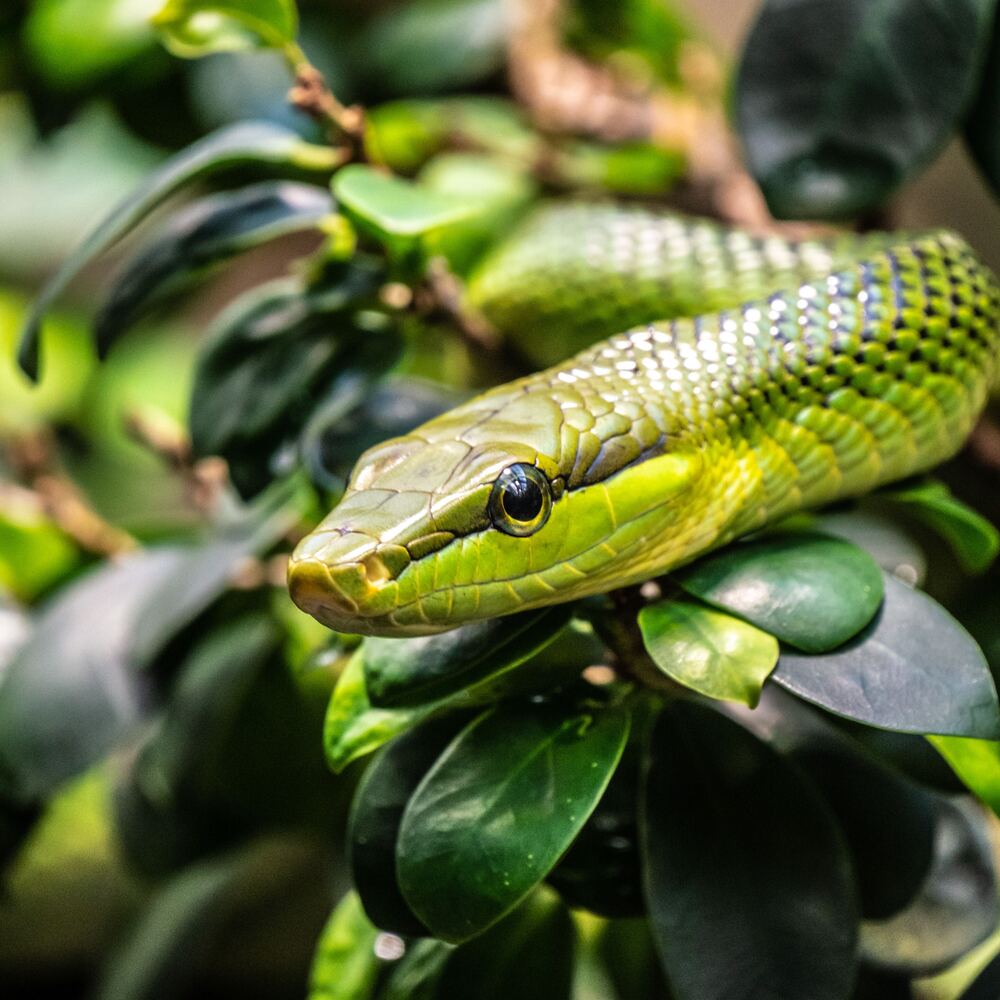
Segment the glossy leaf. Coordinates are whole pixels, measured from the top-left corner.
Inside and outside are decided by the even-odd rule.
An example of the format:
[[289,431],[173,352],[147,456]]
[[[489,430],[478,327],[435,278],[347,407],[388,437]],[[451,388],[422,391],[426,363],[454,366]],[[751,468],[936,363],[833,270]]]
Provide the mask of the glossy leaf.
[[22,368],[31,378],[37,378],[39,371],[39,339],[42,321],[51,304],[90,261],[119,241],[153,210],[181,187],[205,177],[238,167],[293,169],[328,175],[337,165],[338,151],[305,142],[291,130],[264,123],[243,123],[220,130],[193,144],[157,169],[101,222],[63,264],[39,295],[23,327],[18,358]]
[[962,995],[960,1000],[995,1000],[1000,994],[1000,957],[995,957],[982,971],[968,989]]
[[395,964],[384,987],[380,992],[378,1000],[438,1000],[441,978],[453,948],[440,940],[424,938],[410,942],[403,957]]
[[552,642],[569,620],[570,610],[565,604],[504,618],[474,622],[440,634],[407,639],[368,638],[364,643],[363,654],[366,685],[371,703],[379,707],[415,706],[453,694],[503,670],[517,666]]
[[639,614],[639,625],[647,652],[662,672],[679,683],[709,697],[738,701],[753,707],[759,699],[762,686],[778,661],[778,642],[774,637],[738,619],[691,601],[670,599],[644,607]]
[[370,383],[395,361],[401,346],[397,329],[384,314],[362,310],[379,282],[380,270],[357,261],[320,286],[305,289],[294,279],[280,280],[239,299],[222,315],[198,359],[191,396],[189,418],[193,447],[196,455],[222,455],[229,463],[232,480],[244,497],[253,496],[265,487],[278,470],[276,465],[324,398],[339,389],[361,399]]
[[772,686],[748,724],[805,773],[830,806],[852,857],[857,882],[860,910],[863,917],[883,919],[899,912],[915,898],[930,868],[937,824],[939,796],[907,779],[867,752],[864,747],[838,729],[827,716]]
[[341,675],[329,705],[324,728],[324,743],[327,762],[334,771],[339,773],[352,761],[370,753],[432,714],[436,706],[426,706],[410,709],[380,709],[372,706],[368,697],[361,653],[354,654]]
[[324,736],[328,765],[338,773],[350,762],[378,748],[394,737],[432,715],[491,704],[504,698],[540,694],[575,681],[585,667],[601,662],[604,655],[603,646],[588,625],[574,620],[537,654],[522,662],[512,664],[449,696],[408,708],[380,708],[372,706],[368,697],[361,652],[354,656],[342,675],[329,705]]
[[283,49],[293,43],[298,29],[296,0],[167,0],[153,19],[171,53],[182,57],[195,58],[215,52],[235,51],[258,46]]
[[472,218],[481,210],[477,198],[443,194],[409,181],[388,175],[364,165],[355,164],[344,167],[334,176],[333,191],[338,203],[355,224],[381,241],[398,255],[408,254],[421,237]]
[[428,932],[407,905],[398,887],[395,864],[397,840],[404,811],[413,793],[428,771],[469,718],[463,713],[429,721],[402,735],[381,752],[367,770],[355,794],[348,825],[347,837],[352,880],[369,919],[380,929],[401,935],[422,936]]
[[576,932],[571,914],[552,891],[541,887],[514,911],[482,935],[453,950],[443,970],[437,995],[442,1000],[505,1000],[516,997],[520,1000],[571,1000],[573,980]]
[[397,871],[402,892],[413,911],[435,935],[449,941],[463,941],[492,925],[521,901],[543,879],[576,836],[603,793],[616,768],[628,735],[629,717],[620,707],[581,708],[558,702],[501,707],[474,722],[454,742],[426,776],[407,806],[397,846]]
[[207,197],[179,210],[168,219],[161,232],[140,248],[117,277],[94,322],[94,334],[99,356],[105,356],[116,339],[124,333],[149,306],[187,286],[207,269],[249,249],[282,235],[311,227],[332,210],[333,202],[327,190],[313,185],[285,181],[260,183],[237,191]]
[[634,741],[628,745],[622,760],[602,798],[568,851],[546,879],[569,906],[609,918],[644,916],[645,908],[640,874],[637,817],[638,812],[641,747]]
[[978,82],[995,8],[994,0],[955,0],[941,7],[914,0],[767,0],[745,43],[737,83],[736,118],[752,173],[761,185],[773,214],[781,218],[847,217],[878,207],[900,184],[938,152],[966,114]]
[[823,652],[836,648],[859,633],[871,621],[881,604],[883,593],[882,575],[874,560],[866,552],[842,540],[810,532],[774,534],[761,539],[730,547],[700,560],[677,576],[677,580],[686,590],[710,604],[746,620],[787,643],[807,652]]
[[997,133],[996,123],[1000,118],[1000,26],[995,25],[986,65],[978,93],[965,125],[965,138],[972,156],[996,195],[1000,196],[1000,137]]
[[62,782],[84,770],[107,752],[135,726],[148,710],[147,684],[138,674],[173,636],[223,591],[235,567],[287,530],[290,516],[281,511],[262,522],[255,521],[228,537],[217,538],[201,546],[165,546],[147,549],[84,575],[58,594],[43,610],[31,634],[10,662],[0,693],[0,787],[7,797],[26,802],[46,797]]
[[879,613],[870,626],[851,642],[829,654],[810,656],[783,650],[772,679],[786,690],[831,712],[877,727],[905,732],[1000,738],[1000,713],[995,686],[982,652],[967,631],[930,597],[892,578],[885,577],[885,599]]
[[903,489],[890,491],[880,495],[892,503],[902,505],[917,518],[939,533],[951,546],[963,568],[970,572],[983,572],[992,564],[1000,551],[1000,532],[984,517],[953,496],[946,485],[937,481],[929,481]]
[[650,747],[641,822],[647,899],[655,939],[668,977],[678,997],[702,1000],[730,1000],[734,984],[767,984],[768,996],[779,1000],[846,1000],[854,977],[856,920],[850,860],[824,803],[791,765],[736,723],[706,707],[680,701],[668,707],[658,721]]
[[25,44],[31,56],[32,68],[41,72],[52,85],[60,89],[76,89],[92,84],[127,65],[156,44],[155,36],[147,18],[161,6],[161,0],[41,0],[31,6],[25,26]]
[[310,975],[308,1000],[367,1000],[374,995],[380,964],[374,950],[379,931],[368,921],[356,892],[345,895],[330,917],[319,938]]
[[947,762],[966,787],[1000,817],[1000,745],[997,741],[943,736],[930,736],[929,741]]
[[913,975],[927,975],[945,969],[986,939],[997,927],[1000,908],[997,899],[997,878],[988,824],[979,808],[967,801],[942,799],[935,841],[935,857],[930,871],[918,897],[904,910],[889,920],[863,923],[860,941],[862,956],[869,962],[880,967]]

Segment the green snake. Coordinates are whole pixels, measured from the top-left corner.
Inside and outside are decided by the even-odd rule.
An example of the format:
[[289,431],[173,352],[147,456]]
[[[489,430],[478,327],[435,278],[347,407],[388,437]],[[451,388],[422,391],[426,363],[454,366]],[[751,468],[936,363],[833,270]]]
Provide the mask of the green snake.
[[569,360],[484,393],[405,435],[372,448],[360,458],[340,503],[296,548],[288,568],[291,593],[299,606],[339,632],[400,636],[439,632],[468,622],[569,600],[648,580],[795,511],[854,496],[932,467],[958,451],[982,408],[1000,363],[1000,287],[962,239],[949,231],[794,242],[638,207],[570,202],[542,206],[485,259],[468,284],[469,303],[517,344],[541,357],[592,342]]

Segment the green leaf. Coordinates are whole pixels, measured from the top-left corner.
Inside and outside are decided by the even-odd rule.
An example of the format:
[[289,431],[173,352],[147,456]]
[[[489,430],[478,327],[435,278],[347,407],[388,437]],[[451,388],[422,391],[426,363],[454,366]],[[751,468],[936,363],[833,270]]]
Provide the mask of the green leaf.
[[979,91],[965,124],[965,139],[972,156],[995,194],[1000,197],[1000,136],[997,132],[996,123],[1000,118],[1000,25],[995,25],[986,65]]
[[497,708],[472,724],[454,742],[427,775],[406,807],[397,849],[397,872],[402,893],[414,912],[435,935],[449,941],[463,941],[492,925],[521,901],[543,879],[576,836],[604,792],[623,752],[630,721],[624,709],[613,707],[581,709],[569,702],[520,704]]
[[374,995],[380,964],[374,950],[379,931],[368,921],[356,892],[350,892],[342,900],[330,917],[319,938],[310,975],[308,1000],[367,1000]]
[[324,744],[327,762],[334,771],[339,773],[352,761],[370,753],[432,714],[437,706],[424,706],[412,709],[380,709],[371,706],[366,689],[362,655],[359,650],[352,657],[341,675],[329,705],[324,728]]
[[662,672],[679,683],[709,697],[738,701],[753,707],[759,699],[762,687],[778,661],[779,646],[774,637],[740,620],[691,601],[671,599],[643,607],[638,617],[644,645],[651,658]]
[[12,659],[0,690],[0,788],[6,796],[25,803],[46,797],[62,782],[86,769],[116,744],[141,720],[150,707],[137,671],[149,664],[169,640],[224,590],[235,567],[286,531],[295,516],[281,509],[262,521],[255,519],[204,544],[152,547],[85,574],[57,594],[40,615],[31,634]]
[[650,918],[666,974],[678,996],[709,1000],[730,1000],[736,982],[745,990],[764,983],[772,1000],[843,1000],[849,996],[855,970],[856,916],[850,860],[826,807],[795,768],[733,721],[704,706],[679,701],[666,708],[655,729],[649,751],[645,796],[640,822]]
[[639,791],[641,744],[633,737],[604,795],[568,851],[546,879],[572,909],[583,909],[608,919],[645,915],[639,860],[637,819]]
[[358,227],[386,245],[399,258],[413,252],[422,237],[470,219],[482,210],[477,198],[443,194],[403,179],[391,176],[365,165],[353,164],[343,168],[334,175],[333,192],[342,209]]
[[866,963],[912,976],[930,975],[949,967],[991,935],[997,927],[1000,908],[997,898],[997,878],[991,843],[991,828],[982,811],[970,801],[940,799],[934,858],[931,869],[916,899],[902,912],[885,921],[867,921],[861,926],[860,953]]
[[597,941],[597,949],[603,969],[614,988],[614,1000],[675,1000],[665,979],[648,920],[644,919],[616,919],[606,923]]
[[167,0],[152,21],[160,31],[165,44],[173,54],[186,58],[196,58],[216,52],[236,51],[260,46],[285,50],[294,44],[298,28],[298,16],[295,0]]
[[366,687],[362,652],[356,653],[342,675],[329,705],[324,736],[328,765],[338,773],[352,761],[374,750],[428,717],[447,711],[491,704],[503,698],[544,693],[576,679],[585,667],[601,662],[606,653],[588,624],[573,621],[562,630],[554,641],[523,662],[516,662],[451,695],[410,708],[380,708],[371,706]]
[[929,740],[958,776],[966,787],[1000,817],[1000,743],[988,740],[943,736],[930,736]]
[[520,1000],[570,1000],[572,993],[576,933],[571,915],[556,895],[543,887],[533,893],[515,910],[485,933],[453,950],[443,970],[437,996],[442,1000],[507,1000],[516,996]]
[[462,713],[428,721],[401,736],[382,751],[367,770],[355,793],[348,824],[347,838],[352,881],[369,918],[379,929],[407,936],[424,936],[428,931],[413,914],[399,890],[395,868],[396,846],[404,811],[413,793],[428,771],[455,736],[469,721],[467,714]]
[[161,4],[161,0],[40,0],[31,6],[25,26],[25,45],[31,55],[32,68],[41,72],[49,83],[59,89],[78,89],[101,80],[155,46],[155,36],[148,19]]
[[994,0],[955,0],[943,6],[916,0],[767,0],[745,43],[737,84],[736,119],[751,171],[761,185],[771,211],[779,218],[843,218],[879,207],[896,188],[939,151],[965,115],[979,79],[995,9]]
[[829,804],[853,859],[862,917],[881,920],[901,911],[920,891],[932,861],[937,824],[939,797],[885,765],[835,726],[830,718],[772,686],[765,701],[749,721],[756,732],[803,771]]
[[772,680],[794,694],[839,715],[874,726],[897,731],[1000,739],[1000,716],[994,684],[984,656],[975,641],[948,612],[928,596],[888,576],[885,580],[885,599],[878,615],[868,628],[848,644],[831,653],[811,656],[783,650]]
[[1000,995],[1000,956],[993,959],[977,977],[967,991],[962,994],[961,1000],[993,1000]]
[[369,638],[363,645],[365,679],[371,703],[379,707],[415,706],[453,694],[504,670],[517,666],[552,642],[569,620],[570,610],[565,604],[503,618],[475,622],[444,633],[409,639]]
[[65,535],[63,531],[30,502],[20,503],[18,494],[12,491],[9,498],[0,493],[0,592],[6,591],[21,601],[31,602],[62,580],[80,565],[81,554],[77,546]]
[[820,653],[836,648],[859,633],[874,618],[883,598],[882,575],[874,560],[861,549],[845,541],[810,532],[775,534],[747,543],[731,546],[696,563],[676,576],[677,582],[686,590],[710,604],[738,616],[805,652]]
[[395,965],[386,984],[378,996],[378,1000],[438,1000],[441,977],[453,949],[445,943],[434,939],[419,939],[408,944],[405,954]]
[[1000,552],[1000,532],[983,516],[953,496],[946,485],[938,481],[931,480],[907,488],[880,493],[880,497],[906,508],[917,518],[939,533],[950,545],[963,568],[969,572],[980,573],[988,569]]
[[259,183],[234,192],[205,197],[173,213],[160,232],[137,251],[118,274],[94,322],[94,336],[99,355],[105,357],[114,342],[152,305],[191,285],[209,269],[245,251],[283,235],[310,228],[333,210],[333,201],[326,189],[303,183],[282,181]]
[[22,369],[33,379],[39,376],[39,339],[42,321],[52,303],[91,260],[115,244],[172,194],[185,185],[212,175],[239,167],[296,169],[312,173],[329,174],[337,166],[339,154],[335,149],[307,144],[292,130],[264,123],[242,123],[218,131],[193,144],[154,171],[139,188],[121,202],[90,234],[43,288],[24,324],[18,356]]
[[234,484],[244,497],[256,496],[279,471],[276,463],[296,440],[315,409],[334,393],[345,393],[352,399],[361,399],[373,381],[394,363],[402,346],[398,330],[388,316],[362,308],[373,298],[382,271],[378,266],[358,260],[342,266],[321,284],[306,289],[295,279],[280,279],[238,299],[220,317],[197,361],[190,402],[189,419],[193,449],[197,456],[220,455],[227,459]]

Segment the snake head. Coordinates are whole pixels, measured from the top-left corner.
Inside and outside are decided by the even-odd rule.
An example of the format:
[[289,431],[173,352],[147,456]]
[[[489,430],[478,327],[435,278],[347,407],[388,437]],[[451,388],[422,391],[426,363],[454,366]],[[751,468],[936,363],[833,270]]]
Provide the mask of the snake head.
[[429,422],[409,436],[378,445],[361,456],[341,503],[296,547],[289,564],[289,589],[297,605],[336,631],[388,636],[430,634],[476,620],[572,599],[649,578],[670,554],[671,538],[683,548],[707,523],[692,488],[705,461],[697,448],[682,451],[651,447],[649,429],[627,420],[594,422],[594,430],[609,428],[607,436],[567,431],[563,397],[544,382],[504,386]]

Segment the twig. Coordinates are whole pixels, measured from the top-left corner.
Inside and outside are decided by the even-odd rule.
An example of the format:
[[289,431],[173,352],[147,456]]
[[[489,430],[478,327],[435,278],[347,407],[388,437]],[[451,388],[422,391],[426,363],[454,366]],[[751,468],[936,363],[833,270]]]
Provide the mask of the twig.
[[496,330],[481,316],[470,309],[463,300],[463,290],[461,280],[451,271],[444,257],[436,256],[429,261],[426,272],[426,284],[422,290],[425,294],[423,306],[430,309],[438,309],[449,317],[463,337],[477,349],[493,353],[502,347],[502,340]]
[[57,471],[51,440],[45,435],[37,434],[8,443],[11,464],[36,498],[42,509],[62,531],[86,551],[102,557],[115,556],[136,548],[138,543],[131,535],[106,521],[89,505],[73,483]]
[[294,66],[295,82],[288,94],[288,100],[292,105],[316,120],[328,130],[334,143],[346,138],[356,153],[363,139],[365,123],[363,109],[358,105],[344,106],[333,94],[320,71],[303,57],[303,61]]

